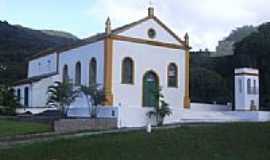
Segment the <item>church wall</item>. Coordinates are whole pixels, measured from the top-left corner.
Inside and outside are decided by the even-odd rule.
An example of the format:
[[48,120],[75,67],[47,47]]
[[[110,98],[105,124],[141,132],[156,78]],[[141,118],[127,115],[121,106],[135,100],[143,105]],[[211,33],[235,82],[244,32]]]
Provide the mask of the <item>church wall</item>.
[[32,107],[45,107],[48,99],[48,95],[47,90],[48,92],[48,87],[54,84],[55,81],[59,81],[59,77],[57,74],[56,76],[52,76],[41,80],[37,82],[33,83],[31,88],[32,92],[31,101]]
[[41,75],[53,73],[57,72],[57,55],[55,52],[54,54],[50,54],[46,56],[42,57],[32,60],[29,62],[28,71],[28,78],[36,76],[40,76]]
[[[146,72],[151,70],[157,73],[159,77],[160,85],[163,89],[162,91],[164,95],[166,100],[172,108],[183,108],[184,93],[185,87],[185,54],[183,50],[148,45],[146,44],[139,44],[130,42],[118,41],[114,41],[113,54],[113,74],[112,87],[114,98],[114,106],[120,105],[124,107],[129,107],[142,108],[142,97],[143,99],[142,91],[143,77]],[[121,68],[122,60],[126,57],[130,57],[134,62],[135,71],[134,84],[121,84]],[[178,67],[178,88],[167,88],[167,68],[170,63],[175,63]]]
[[[154,20],[152,19],[150,19],[146,21],[122,33],[119,35],[126,36],[135,38],[139,38],[149,40],[153,40],[162,42],[169,43],[179,44],[179,42],[170,34],[160,25]],[[148,30],[151,28],[154,29],[156,31],[156,35],[154,39],[149,38],[148,34]]]
[[68,70],[69,78],[73,80],[73,84],[74,83],[75,77],[75,69],[76,63],[80,61],[81,65],[81,80],[83,85],[88,85],[89,83],[89,65],[90,61],[93,57],[96,58],[97,64],[97,83],[99,84],[103,84],[104,72],[104,43],[103,41],[99,41],[94,43],[90,44],[64,52],[59,55],[59,72],[61,79],[60,77],[61,81],[63,76],[63,71],[64,65],[68,64]]

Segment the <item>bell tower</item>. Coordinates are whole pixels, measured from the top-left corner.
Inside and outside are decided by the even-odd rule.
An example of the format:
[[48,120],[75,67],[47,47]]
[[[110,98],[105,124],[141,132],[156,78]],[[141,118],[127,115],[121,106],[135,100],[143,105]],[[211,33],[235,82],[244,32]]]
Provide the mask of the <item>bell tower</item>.
[[235,110],[254,111],[259,110],[259,72],[257,69],[249,68],[238,68],[240,69],[235,69]]

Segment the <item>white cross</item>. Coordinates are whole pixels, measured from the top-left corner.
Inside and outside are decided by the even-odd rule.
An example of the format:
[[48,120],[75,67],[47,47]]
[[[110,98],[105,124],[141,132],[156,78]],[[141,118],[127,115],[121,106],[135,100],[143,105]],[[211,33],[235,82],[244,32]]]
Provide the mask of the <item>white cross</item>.
[[153,7],[153,3],[152,0],[149,0],[149,6],[152,7]]

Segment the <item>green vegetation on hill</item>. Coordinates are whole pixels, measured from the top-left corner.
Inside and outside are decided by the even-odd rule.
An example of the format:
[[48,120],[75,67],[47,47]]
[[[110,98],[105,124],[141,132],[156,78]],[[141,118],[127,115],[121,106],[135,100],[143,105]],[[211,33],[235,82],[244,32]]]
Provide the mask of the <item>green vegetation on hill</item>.
[[[265,23],[256,28],[256,32],[254,29],[255,28],[247,26],[232,32],[232,33],[227,39],[229,40],[233,39],[235,40],[243,38],[243,39],[236,43],[234,47],[234,55],[229,56],[217,57],[210,57],[205,54],[195,54],[198,52],[191,53],[191,99],[194,101],[210,102],[213,101],[221,102],[228,101],[233,102],[234,93],[234,69],[241,67],[249,67],[258,68],[260,71],[260,105],[261,109],[270,110],[270,62],[270,21],[269,23]],[[245,34],[249,31],[249,35]],[[203,87],[199,86],[203,83]],[[219,95],[225,95],[223,96],[217,96]]]
[[49,30],[41,30],[41,32],[42,32],[49,35],[59,37],[71,39],[76,40],[80,40],[78,38],[70,33],[65,32],[61,31]]
[[216,49],[216,53],[212,56],[218,56],[216,57],[222,56],[233,55],[234,53],[234,44],[241,41],[242,40],[246,37],[253,33],[257,31],[257,28],[252,26],[246,26],[248,25],[241,27],[239,27],[237,28],[232,31],[229,36],[224,39],[225,40],[220,41]]
[[233,102],[233,71],[234,73],[233,56],[219,57],[212,57],[206,56],[199,54],[191,54],[190,61],[191,65],[190,76],[191,74],[190,81],[190,90],[191,98],[192,102],[200,102],[211,103],[215,102],[225,104],[228,102]]
[[235,45],[235,67],[254,67],[259,69],[260,71],[260,102],[262,106],[268,108],[266,109],[270,109],[270,80],[269,82],[270,76],[270,26],[270,22],[262,24],[258,27],[258,31],[253,33],[242,40]]
[[0,21],[0,84],[13,82],[16,80],[21,79],[26,77],[27,69],[27,59],[33,55],[43,50],[50,48],[57,48],[66,45],[72,44],[78,40],[74,40],[76,39],[62,37],[58,35],[56,36],[46,34],[41,31],[31,29],[16,25],[12,25],[5,21],[4,22]]
[[270,123],[254,124],[244,123],[242,124],[226,124],[214,126],[183,127],[174,129],[154,131],[153,133],[149,135],[144,132],[138,132],[102,135],[69,139],[56,140],[56,141],[17,146],[16,148],[4,150],[0,150],[0,154],[1,160],[59,160],[138,160],[224,160],[263,160],[270,159],[270,154],[269,150],[270,146],[269,136],[270,130]]

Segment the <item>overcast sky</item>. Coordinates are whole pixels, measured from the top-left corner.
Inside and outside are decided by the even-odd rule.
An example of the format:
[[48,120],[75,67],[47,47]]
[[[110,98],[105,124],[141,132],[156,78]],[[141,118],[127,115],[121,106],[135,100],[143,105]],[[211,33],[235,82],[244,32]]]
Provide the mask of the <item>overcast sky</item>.
[[[96,33],[104,31],[104,22],[109,15],[111,17],[113,27],[117,27],[136,20],[146,16],[149,4],[149,0],[77,0],[73,1],[65,0],[0,0],[0,20],[6,20],[13,24],[20,24],[27,27],[31,27],[37,29],[46,29],[63,30],[72,33],[80,38],[84,38]],[[245,25],[257,25],[269,21],[270,17],[270,0],[152,0],[155,8],[155,14],[182,38],[187,31],[190,34],[191,44],[194,49],[207,48],[214,50],[218,42],[230,33],[232,29]]]

